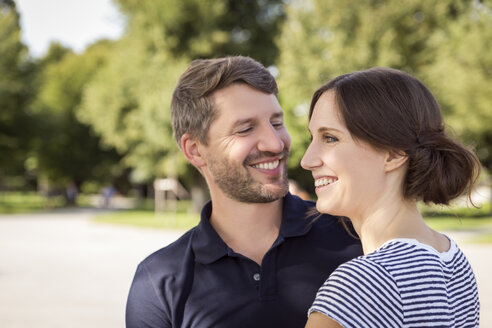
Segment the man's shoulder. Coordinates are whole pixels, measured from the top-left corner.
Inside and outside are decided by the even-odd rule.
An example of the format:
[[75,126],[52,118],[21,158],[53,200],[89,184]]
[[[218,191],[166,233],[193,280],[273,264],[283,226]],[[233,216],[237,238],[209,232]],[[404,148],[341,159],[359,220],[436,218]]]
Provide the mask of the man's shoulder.
[[[314,229],[318,229],[328,227],[333,228],[333,225],[343,229],[342,223],[343,218],[324,213],[319,213],[316,209],[316,202],[311,200],[305,200],[298,197],[293,194],[290,200],[290,202],[304,213],[304,218],[309,221],[311,221]],[[350,227],[350,221],[346,220]]]
[[288,194],[284,199],[285,201],[284,210],[297,212],[299,214],[303,214],[305,218],[309,219],[318,217],[322,217],[331,221],[338,221],[337,217],[333,216],[329,214],[325,214],[319,213],[316,209],[316,202],[311,200],[302,199],[296,195]]
[[316,203],[313,201],[300,199],[298,196],[288,194],[286,198],[286,202],[284,208],[284,217],[289,226],[289,231],[294,233],[287,235],[297,235],[303,238],[311,240],[331,248],[335,245],[338,247],[344,247],[350,245],[360,245],[360,241],[353,237],[356,235],[349,220],[332,215],[319,213],[316,209]]
[[140,264],[140,265],[145,267],[150,272],[154,271],[155,269],[161,272],[164,270],[169,271],[177,270],[186,259],[193,255],[192,249],[191,245],[196,228],[196,226],[185,233],[175,241],[168,245],[154,252],[145,258]]

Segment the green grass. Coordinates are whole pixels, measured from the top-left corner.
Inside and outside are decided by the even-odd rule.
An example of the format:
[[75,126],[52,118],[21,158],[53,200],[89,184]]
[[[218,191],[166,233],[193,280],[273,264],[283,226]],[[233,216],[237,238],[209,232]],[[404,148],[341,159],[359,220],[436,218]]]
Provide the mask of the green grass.
[[492,233],[485,233],[483,234],[477,235],[477,236],[472,238],[468,241],[469,243],[480,244],[492,244]]
[[36,212],[53,208],[62,207],[65,201],[63,196],[59,196],[51,197],[48,199],[35,192],[0,192],[0,214],[29,213]]
[[[36,192],[0,192],[0,214],[8,214],[31,213],[66,207],[66,201],[63,195],[52,196],[48,198]],[[78,196],[76,206],[90,206],[90,199],[84,194]]]
[[426,205],[420,204],[419,208],[424,217],[429,218],[440,218],[444,217],[465,218],[488,218],[492,217],[491,205],[492,204],[488,203],[483,205],[478,208],[472,206],[462,207],[456,207],[450,206],[450,207],[435,205]]
[[490,204],[486,204],[479,208],[469,207],[462,207],[458,208],[454,207],[428,206],[421,206],[420,209],[427,223],[434,229],[439,231],[448,230],[446,231],[461,230],[476,230],[491,226],[492,229],[492,216]]
[[439,217],[425,217],[426,223],[432,228],[439,231],[473,230],[484,228],[490,226],[492,229],[492,215],[488,217],[479,218],[475,218],[445,217],[447,216]]
[[119,211],[108,213],[99,214],[93,218],[93,222],[123,225],[128,225],[146,228],[166,229],[187,230],[197,225],[200,218],[199,214],[191,214],[184,212],[173,213],[165,212],[156,214],[152,211],[146,210],[125,210],[123,211]]

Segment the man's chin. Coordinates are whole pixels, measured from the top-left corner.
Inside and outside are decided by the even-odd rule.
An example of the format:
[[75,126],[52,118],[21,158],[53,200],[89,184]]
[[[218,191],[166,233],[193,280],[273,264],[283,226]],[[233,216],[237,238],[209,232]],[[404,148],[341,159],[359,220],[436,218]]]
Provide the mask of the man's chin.
[[231,199],[245,203],[252,203],[250,204],[259,203],[268,203],[276,201],[284,197],[287,193],[289,189],[277,185],[273,185],[267,186],[263,185],[261,189],[259,190],[247,192],[244,190],[235,194],[228,194]]
[[274,185],[266,185],[264,186],[262,194],[266,196],[264,197],[272,199],[271,201],[274,201],[279,199],[285,196],[288,192],[288,185],[283,185],[281,186],[276,184]]

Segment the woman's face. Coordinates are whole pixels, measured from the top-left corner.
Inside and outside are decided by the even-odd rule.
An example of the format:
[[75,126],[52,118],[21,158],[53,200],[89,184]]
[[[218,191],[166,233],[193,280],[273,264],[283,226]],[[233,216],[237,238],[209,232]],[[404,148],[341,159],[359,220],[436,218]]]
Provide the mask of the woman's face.
[[309,125],[309,130],[312,136],[312,140],[301,161],[301,165],[304,169],[312,171],[315,182],[316,192],[318,198],[316,206],[319,212],[353,218],[366,215],[378,201],[378,195],[381,195],[385,184],[385,164],[386,152],[377,150],[364,141],[354,140],[342,120],[335,102],[335,95],[333,90],[329,90],[321,95],[315,106]]

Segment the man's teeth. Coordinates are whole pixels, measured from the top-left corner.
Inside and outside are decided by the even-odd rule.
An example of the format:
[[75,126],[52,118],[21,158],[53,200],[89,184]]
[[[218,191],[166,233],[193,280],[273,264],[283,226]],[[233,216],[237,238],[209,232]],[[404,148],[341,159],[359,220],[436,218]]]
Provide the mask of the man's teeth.
[[332,183],[338,180],[335,178],[320,178],[322,179],[317,179],[315,182],[315,187],[321,187]]
[[260,163],[252,166],[255,168],[264,169],[272,170],[278,167],[279,163],[279,160],[274,160],[276,161],[270,162]]

